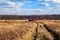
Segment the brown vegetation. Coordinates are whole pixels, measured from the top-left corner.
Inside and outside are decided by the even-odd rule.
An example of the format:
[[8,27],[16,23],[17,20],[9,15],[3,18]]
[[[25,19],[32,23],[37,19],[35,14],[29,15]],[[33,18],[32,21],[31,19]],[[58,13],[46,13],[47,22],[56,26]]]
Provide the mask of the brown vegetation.
[[52,34],[55,39],[56,40],[60,40],[60,20],[40,20],[38,21],[42,23],[46,26],[43,27],[47,27],[45,28]]
[[[0,20],[0,40],[34,40],[34,38],[36,38],[36,37],[33,36],[37,36],[37,39],[36,40],[56,40],[57,39],[60,40],[59,38],[60,38],[60,30],[59,29],[60,29],[60,20],[38,20],[34,22],[28,22],[28,20]],[[37,28],[37,31],[38,33],[36,33],[36,28]],[[58,36],[58,38],[56,38],[55,36]],[[56,35],[53,35],[56,34]],[[38,28],[37,27],[38,27]],[[56,39],[55,39],[56,38]]]

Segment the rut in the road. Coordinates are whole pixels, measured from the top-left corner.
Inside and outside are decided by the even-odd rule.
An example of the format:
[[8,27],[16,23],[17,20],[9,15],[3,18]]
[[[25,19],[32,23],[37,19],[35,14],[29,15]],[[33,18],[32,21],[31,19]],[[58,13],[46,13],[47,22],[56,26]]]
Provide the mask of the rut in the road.
[[52,31],[54,30],[49,29],[47,25],[44,24],[44,26],[47,30],[47,31],[53,35],[54,39],[55,40],[60,40],[59,37],[60,36],[56,33]]
[[35,32],[34,39],[32,40],[37,40],[38,32],[38,24],[39,23],[35,22],[37,25],[36,30],[35,28]]
[[[36,22],[37,26],[35,30],[35,35],[33,40],[37,40],[38,38],[37,37],[38,37],[38,33],[43,33],[42,37],[43,37],[43,40],[54,40],[51,34],[46,30],[46,28],[44,27],[44,24],[41,23],[38,23]],[[45,37],[44,35],[46,35]],[[47,36],[47,35],[49,35]],[[40,24],[40,25],[39,24]],[[42,24],[42,25],[41,24]],[[40,31],[39,30],[40,30]],[[45,33],[45,34],[44,34]],[[40,34],[41,35],[41,34]],[[49,38],[48,38],[49,37]]]

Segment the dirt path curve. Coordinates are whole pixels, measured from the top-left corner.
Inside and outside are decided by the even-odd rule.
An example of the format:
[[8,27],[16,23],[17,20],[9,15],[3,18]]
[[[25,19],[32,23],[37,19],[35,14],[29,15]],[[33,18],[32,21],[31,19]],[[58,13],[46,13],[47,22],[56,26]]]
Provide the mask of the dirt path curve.
[[[53,35],[49,32],[48,31],[44,26],[44,24],[40,22],[35,22],[37,25],[36,30],[35,39],[33,40],[54,40]],[[39,37],[38,37],[39,34],[41,36]],[[43,39],[41,38],[40,37],[42,37],[43,35]]]
[[[55,32],[55,31],[48,27],[51,27],[49,26],[48,25],[41,22],[35,22],[37,25],[36,32],[44,33],[42,34],[46,35],[42,37],[45,37],[44,40],[60,40],[60,38],[59,34]],[[34,40],[37,40],[37,36],[36,39]],[[37,35],[38,33],[35,34]],[[53,25],[53,27],[54,27],[54,26]]]

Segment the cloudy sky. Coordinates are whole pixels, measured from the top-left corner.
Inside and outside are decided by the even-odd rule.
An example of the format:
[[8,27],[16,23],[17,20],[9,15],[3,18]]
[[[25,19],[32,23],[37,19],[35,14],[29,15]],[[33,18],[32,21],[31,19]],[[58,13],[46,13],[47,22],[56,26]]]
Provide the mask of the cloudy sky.
[[60,14],[60,0],[0,0],[0,15],[40,15],[53,14]]

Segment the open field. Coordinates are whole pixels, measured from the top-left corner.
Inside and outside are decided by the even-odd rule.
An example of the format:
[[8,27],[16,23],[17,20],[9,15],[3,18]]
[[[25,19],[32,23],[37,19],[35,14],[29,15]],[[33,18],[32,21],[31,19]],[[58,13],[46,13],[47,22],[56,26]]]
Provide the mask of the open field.
[[33,22],[29,22],[28,20],[0,20],[0,40],[60,40],[60,20],[37,20]]
[[60,40],[60,20],[38,20],[38,22],[42,22],[40,23],[44,24],[44,26],[53,36],[55,40]]

